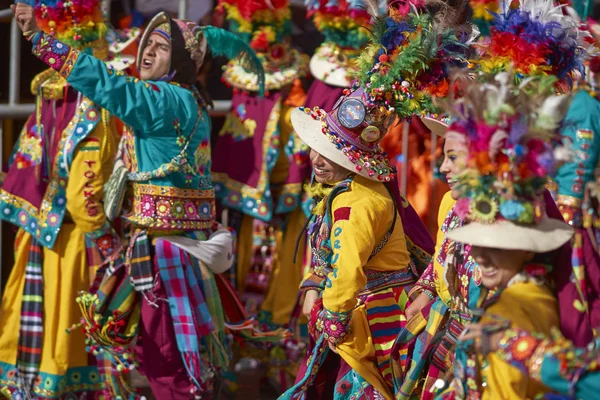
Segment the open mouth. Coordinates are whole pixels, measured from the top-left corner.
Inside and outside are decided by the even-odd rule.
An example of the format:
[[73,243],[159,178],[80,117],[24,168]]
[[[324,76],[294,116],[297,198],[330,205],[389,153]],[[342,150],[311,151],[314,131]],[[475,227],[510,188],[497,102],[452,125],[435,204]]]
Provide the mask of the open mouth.
[[151,61],[147,59],[144,59],[143,58],[141,67],[145,69],[147,69],[151,68],[153,64],[152,61]]
[[327,173],[327,170],[322,169],[318,167],[314,166],[313,168],[315,173],[316,174],[320,176],[321,176],[326,173]]
[[496,268],[483,268],[480,266],[482,277],[489,278],[487,279],[492,278],[497,275],[498,271]]

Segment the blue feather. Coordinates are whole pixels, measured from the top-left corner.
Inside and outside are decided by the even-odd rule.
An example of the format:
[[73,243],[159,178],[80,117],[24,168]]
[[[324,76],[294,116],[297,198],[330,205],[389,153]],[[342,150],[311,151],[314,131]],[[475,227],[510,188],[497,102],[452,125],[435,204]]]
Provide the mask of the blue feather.
[[15,3],[15,4],[22,3],[27,5],[31,7],[35,7],[36,3],[36,0],[16,0]]
[[244,68],[258,77],[259,94],[262,98],[264,94],[264,86],[265,80],[264,69],[261,62],[249,45],[234,34],[225,30],[211,26],[203,26],[202,29],[206,38],[209,47],[214,56],[223,56],[229,59],[237,59]]

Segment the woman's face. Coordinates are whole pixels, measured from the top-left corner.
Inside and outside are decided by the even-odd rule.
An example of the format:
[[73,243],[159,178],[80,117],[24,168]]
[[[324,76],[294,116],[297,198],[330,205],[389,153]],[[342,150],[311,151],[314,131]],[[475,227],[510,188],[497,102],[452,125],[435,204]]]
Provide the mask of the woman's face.
[[470,254],[477,263],[482,273],[482,284],[489,289],[496,289],[506,285],[511,278],[521,271],[526,264],[533,259],[534,253],[529,251],[517,250],[509,250],[472,246]]
[[327,184],[333,184],[342,181],[349,173],[349,171],[324,157],[311,148],[310,154],[310,158],[312,162],[315,179],[318,183]]
[[454,200],[458,200],[460,193],[454,188],[456,185],[456,177],[465,169],[468,155],[468,149],[464,137],[459,134],[452,132],[447,133],[444,148],[444,160],[440,168],[440,172],[445,175],[448,184],[451,190],[451,195]]

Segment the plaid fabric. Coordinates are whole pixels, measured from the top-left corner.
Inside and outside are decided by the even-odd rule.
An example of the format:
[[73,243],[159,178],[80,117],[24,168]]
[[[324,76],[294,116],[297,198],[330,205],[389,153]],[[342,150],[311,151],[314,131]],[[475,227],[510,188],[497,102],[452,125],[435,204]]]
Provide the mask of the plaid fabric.
[[[438,299],[436,301],[423,308],[419,314],[411,319],[407,325],[400,333],[396,339],[392,352],[392,356],[396,358],[405,351],[411,359],[409,370],[399,371],[394,368],[394,379],[396,399],[410,399],[417,388],[421,380],[429,365],[430,357],[436,346],[435,345],[439,339],[436,335],[447,319],[448,307],[442,300]],[[396,360],[395,366],[404,364]]]
[[26,391],[31,390],[34,382],[38,374],[41,360],[41,353],[43,337],[43,286],[42,263],[42,247],[38,241],[32,237],[29,252],[28,260],[25,270],[25,282],[23,292],[20,327],[18,345],[18,361],[19,379],[20,383]]
[[136,291],[140,292],[144,292],[152,290],[154,283],[153,267],[151,253],[150,242],[145,230],[136,230],[133,234],[127,256],[130,266],[130,279],[132,284]]
[[187,253],[169,242],[158,238],[155,246],[156,260],[161,278],[168,298],[178,348],[190,378],[198,388],[202,390],[203,386],[201,363],[199,348],[200,339],[212,333],[214,329],[211,316],[203,296],[194,271],[194,267]]

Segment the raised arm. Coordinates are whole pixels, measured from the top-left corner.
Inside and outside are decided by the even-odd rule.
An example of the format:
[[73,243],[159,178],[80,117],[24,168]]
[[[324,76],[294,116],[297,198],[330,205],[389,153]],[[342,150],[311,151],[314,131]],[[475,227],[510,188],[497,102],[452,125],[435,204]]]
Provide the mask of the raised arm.
[[38,31],[30,38],[33,44],[33,54],[39,58],[65,78],[72,87],[125,122],[136,130],[144,132],[156,131],[172,123],[177,118],[183,121],[191,120],[195,121],[198,117],[197,108],[190,108],[189,104],[196,104],[191,92],[163,82],[153,82],[143,81],[109,69],[105,63],[94,57],[72,48],[49,35]]

